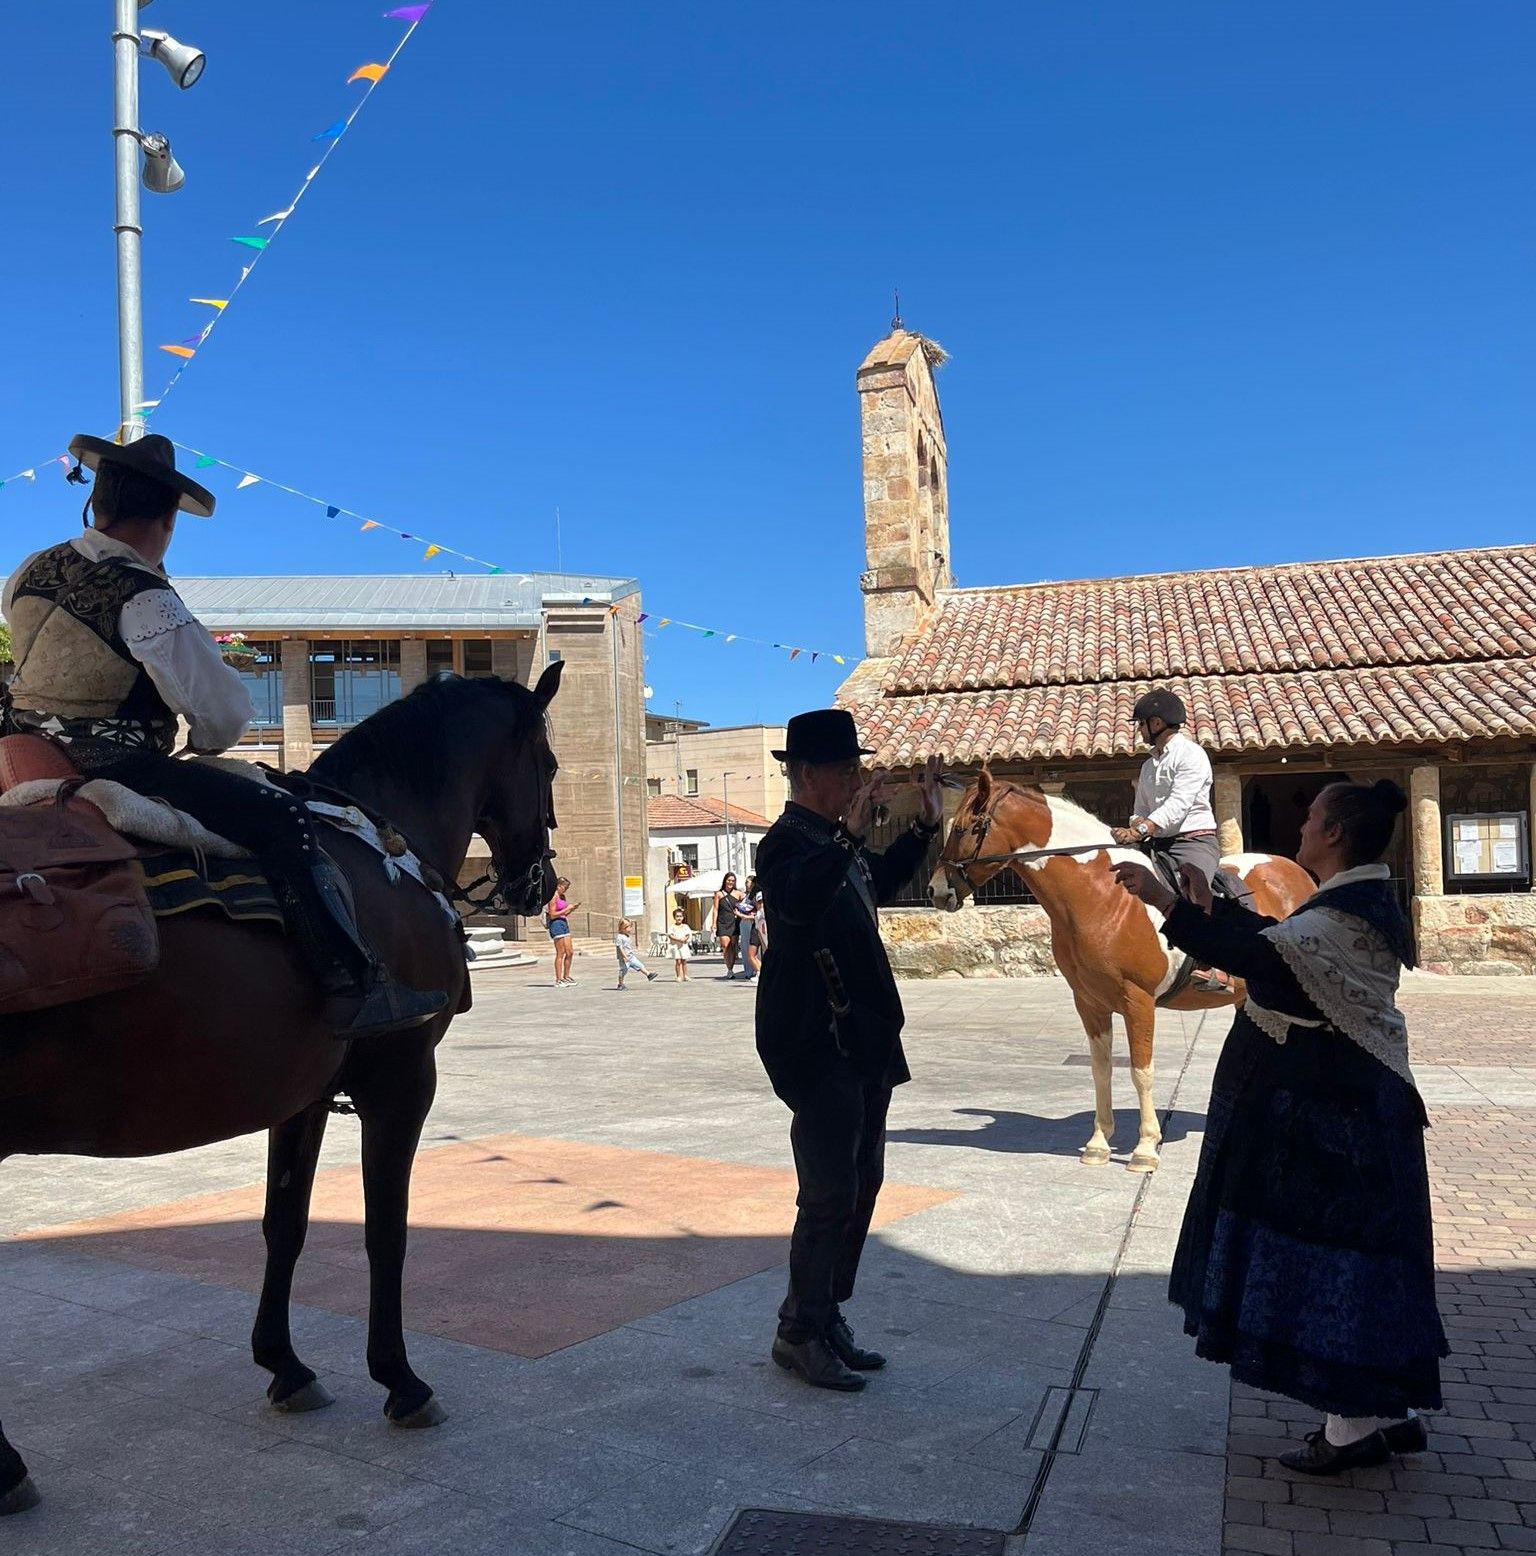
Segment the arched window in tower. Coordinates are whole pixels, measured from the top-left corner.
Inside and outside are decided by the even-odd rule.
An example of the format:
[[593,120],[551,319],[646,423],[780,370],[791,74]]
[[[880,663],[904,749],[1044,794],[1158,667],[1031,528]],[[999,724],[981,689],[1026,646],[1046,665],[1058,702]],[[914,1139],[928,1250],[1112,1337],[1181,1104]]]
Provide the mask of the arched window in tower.
[[928,474],[928,464],[929,454],[923,436],[919,433],[917,449],[917,459],[920,490],[929,485]]

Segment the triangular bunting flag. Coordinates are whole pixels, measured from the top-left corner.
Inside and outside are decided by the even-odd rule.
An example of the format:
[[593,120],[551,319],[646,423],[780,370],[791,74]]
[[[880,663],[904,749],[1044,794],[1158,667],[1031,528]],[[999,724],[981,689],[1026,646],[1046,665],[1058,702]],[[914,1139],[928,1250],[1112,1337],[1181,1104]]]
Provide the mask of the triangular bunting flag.
[[423,555],[423,561],[441,553],[442,548],[435,544],[430,544],[426,549]]
[[704,630],[701,635],[705,638],[713,638],[716,634],[714,630]]
[[834,654],[832,657],[835,663],[840,666],[845,664],[845,660],[843,656]]
[[293,214],[293,206],[286,209],[265,217],[258,220],[257,225],[263,225],[272,222],[281,222]]
[[71,467],[73,462],[69,456],[65,455],[55,456],[55,461],[61,464],[67,469]]
[[802,650],[798,648],[791,648],[789,655],[790,661],[792,662],[801,654]]
[[504,569],[494,566],[489,568],[489,572],[488,575],[501,575],[504,573]]
[[387,64],[370,63],[358,67],[348,79],[347,84],[351,84],[359,80],[366,80],[372,83],[377,83],[387,73],[389,68]]
[[430,8],[431,0],[426,3],[409,5],[393,9],[385,14],[386,19],[403,19],[414,24],[420,21]]
[[339,515],[340,510],[337,506],[327,505],[326,512],[328,518],[334,518]]
[[642,623],[649,619],[649,613],[643,612],[637,616],[636,620],[637,624]]
[[737,636],[736,634],[727,634],[724,640],[727,644],[734,642]]
[[162,345],[158,348],[172,355],[186,359],[191,359],[195,354],[195,350],[183,345]]
[[360,531],[367,531],[379,527],[377,521],[365,520],[360,527]]
[[193,298],[188,300],[194,304],[210,306],[222,311],[228,304],[228,299]]
[[264,250],[268,245],[269,241],[266,237],[256,236],[235,236],[230,240],[240,244],[258,250]]
[[237,484],[237,490],[244,489],[260,482],[260,477],[254,474],[246,473]]
[[814,651],[811,655],[811,663],[815,664],[819,657],[819,653]]
[[316,142],[337,139],[342,135],[346,127],[345,120],[338,120],[311,138]]
[[203,469],[211,467],[219,463],[213,456],[201,455],[195,461],[194,468],[199,469]]
[[670,624],[670,618],[662,618],[658,620],[657,625],[658,629],[663,628]]

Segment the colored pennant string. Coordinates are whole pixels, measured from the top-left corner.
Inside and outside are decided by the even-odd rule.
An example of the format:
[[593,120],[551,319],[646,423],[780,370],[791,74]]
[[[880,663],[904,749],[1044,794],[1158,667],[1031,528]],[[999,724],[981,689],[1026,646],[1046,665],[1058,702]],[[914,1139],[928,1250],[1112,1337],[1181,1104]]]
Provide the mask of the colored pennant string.
[[[364,64],[348,78],[349,82],[364,81],[365,89],[344,117],[336,120],[312,139],[325,147],[317,162],[310,167],[288,206],[258,220],[256,226],[273,225],[271,238],[247,233],[235,236],[231,241],[255,252],[250,263],[241,267],[238,281],[227,297],[191,299],[196,304],[216,309],[215,324],[246,283],[276,235],[281,232],[340,141],[352,125],[382,79],[388,74],[431,4],[403,6],[387,14],[409,24],[385,61]],[[137,420],[147,421],[181,380],[192,354],[189,350],[178,363],[157,400],[144,402],[131,412]]]
[[364,532],[381,527],[377,521],[367,520],[360,525],[360,530]]
[[245,473],[241,478],[237,485],[237,490],[242,490],[259,483],[260,477],[250,473]]
[[159,347],[160,351],[185,359],[190,359],[195,356],[195,352],[190,346],[166,344]]
[[218,461],[210,456],[203,455],[197,458],[194,467],[196,469],[204,469],[217,465]]
[[427,545],[427,547],[423,554],[423,560],[429,559],[441,553],[442,548],[435,544]]

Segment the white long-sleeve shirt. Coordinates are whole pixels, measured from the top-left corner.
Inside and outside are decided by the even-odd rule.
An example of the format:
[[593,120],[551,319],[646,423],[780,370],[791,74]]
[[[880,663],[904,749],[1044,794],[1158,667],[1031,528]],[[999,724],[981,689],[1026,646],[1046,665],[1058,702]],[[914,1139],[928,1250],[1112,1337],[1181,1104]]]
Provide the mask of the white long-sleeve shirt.
[[[225,663],[213,638],[171,588],[138,593],[125,604],[118,619],[119,632],[132,657],[143,666],[171,710],[188,720],[190,745],[202,751],[219,752],[237,743],[254,716],[250,695],[238,672]],[[115,556],[163,577],[163,570],[148,562],[130,545],[90,528],[68,543],[92,562]],[[34,553],[12,574],[0,599],[0,611],[9,616],[15,584],[39,553]]]
[[1217,829],[1211,802],[1213,777],[1210,759],[1199,745],[1181,732],[1175,732],[1160,752],[1155,752],[1144,762],[1136,785],[1134,814],[1155,825],[1160,836]]

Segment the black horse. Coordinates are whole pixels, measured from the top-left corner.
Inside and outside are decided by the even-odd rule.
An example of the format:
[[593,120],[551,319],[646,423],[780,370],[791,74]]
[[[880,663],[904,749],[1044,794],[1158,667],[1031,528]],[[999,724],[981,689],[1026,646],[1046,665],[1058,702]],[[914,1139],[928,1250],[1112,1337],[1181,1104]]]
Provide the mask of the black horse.
[[[327,842],[350,879],[363,932],[397,976],[419,988],[446,990],[450,1003],[434,1022],[408,1031],[344,1045],[320,1020],[320,992],[291,940],[267,927],[237,925],[208,914],[162,920],[162,964],[150,979],[122,992],[0,1021],[0,1154],[139,1156],[182,1150],[265,1128],[270,1130],[265,1214],[266,1272],[252,1339],[254,1360],[273,1375],[267,1396],[279,1410],[309,1410],[332,1402],[291,1344],[289,1310],[293,1273],[305,1239],[314,1174],[331,1100],[344,1092],[360,1117],[370,1300],[367,1358],[371,1376],[388,1390],[385,1415],[399,1426],[434,1426],[446,1415],[408,1363],[403,1333],[402,1282],[411,1166],[436,1087],[435,1050],[456,1010],[467,1007],[468,975],[459,928],[422,886],[387,877],[380,855],[358,839],[327,830]],[[554,663],[533,690],[497,678],[433,680],[362,722],[317,759],[308,776],[387,818],[447,883],[457,880],[475,832],[485,837],[502,898],[513,911],[535,914],[554,889],[549,865],[555,764],[544,714],[558,688],[562,663]],[[21,1457],[0,1432],[0,1514],[20,1511],[38,1499]]]

